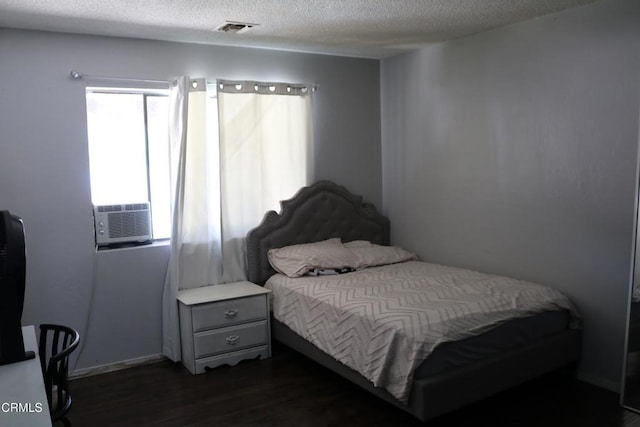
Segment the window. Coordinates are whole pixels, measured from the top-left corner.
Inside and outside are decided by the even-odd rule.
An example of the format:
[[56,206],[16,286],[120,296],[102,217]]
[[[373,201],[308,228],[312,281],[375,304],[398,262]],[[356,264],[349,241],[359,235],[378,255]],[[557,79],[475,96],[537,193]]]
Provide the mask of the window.
[[123,204],[149,202],[151,206],[153,239],[169,238],[171,230],[170,167],[168,132],[168,117],[169,99],[167,90],[96,88],[87,88],[86,93],[88,138],[92,203],[98,205]]

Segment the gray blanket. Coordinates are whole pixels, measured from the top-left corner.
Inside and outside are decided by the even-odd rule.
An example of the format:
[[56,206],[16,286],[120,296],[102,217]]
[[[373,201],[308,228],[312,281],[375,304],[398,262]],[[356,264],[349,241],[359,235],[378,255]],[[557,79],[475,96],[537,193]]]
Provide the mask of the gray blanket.
[[290,278],[280,274],[273,275],[264,286],[273,291],[272,305],[274,317],[326,353],[369,379],[375,386],[384,388],[402,403],[408,400],[413,372],[438,344],[480,334],[508,319],[524,317],[547,310],[569,310],[572,314],[572,326],[577,328],[578,316],[570,302],[563,294],[549,287],[499,276],[416,261],[411,261],[332,276]]

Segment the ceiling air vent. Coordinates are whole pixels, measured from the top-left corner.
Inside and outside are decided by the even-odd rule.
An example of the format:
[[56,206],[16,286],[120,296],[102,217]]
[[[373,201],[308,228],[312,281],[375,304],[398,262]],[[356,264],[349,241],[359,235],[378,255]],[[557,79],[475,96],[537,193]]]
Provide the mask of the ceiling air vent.
[[248,31],[252,28],[258,24],[235,22],[228,21],[218,27],[214,30],[221,32],[233,34],[240,34],[244,33]]

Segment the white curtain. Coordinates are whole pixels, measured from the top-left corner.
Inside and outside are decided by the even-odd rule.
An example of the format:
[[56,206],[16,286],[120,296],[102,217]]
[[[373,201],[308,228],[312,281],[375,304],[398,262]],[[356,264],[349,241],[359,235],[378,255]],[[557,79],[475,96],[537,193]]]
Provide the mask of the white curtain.
[[245,237],[250,229],[258,225],[267,210],[279,210],[279,201],[290,197],[303,186],[308,184],[312,175],[312,119],[310,93],[305,87],[282,84],[264,84],[252,82],[218,82],[217,104],[203,79],[182,77],[171,91],[170,135],[174,198],[171,252],[163,296],[163,354],[175,362],[181,359],[177,295],[179,290],[246,280]]
[[172,167],[173,225],[171,240],[171,252],[163,296],[163,354],[175,361],[181,360],[177,296],[178,290],[194,288],[221,282],[221,254],[219,180],[219,152],[217,142],[216,100],[208,93],[205,80],[182,77],[172,89],[170,96],[170,139]]
[[217,86],[220,134],[223,282],[231,282],[246,279],[246,254],[244,238],[249,230],[258,225],[268,210],[280,211],[279,201],[289,198],[303,186],[309,183],[313,174],[312,137],[312,120],[310,92],[305,87],[285,84],[245,82],[231,82],[219,81]]

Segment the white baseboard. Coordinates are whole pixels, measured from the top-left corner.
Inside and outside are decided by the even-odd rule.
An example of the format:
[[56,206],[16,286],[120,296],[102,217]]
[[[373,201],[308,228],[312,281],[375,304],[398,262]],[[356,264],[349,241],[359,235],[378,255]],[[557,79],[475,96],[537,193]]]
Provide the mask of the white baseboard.
[[158,362],[166,359],[165,355],[159,354],[146,356],[113,363],[75,370],[69,376],[70,379],[75,379],[95,375],[126,369],[134,367]]
[[600,387],[605,389],[619,394],[621,391],[621,384],[616,382],[604,379],[601,377],[586,373],[582,372],[577,372],[577,379],[584,382]]

